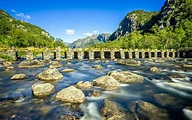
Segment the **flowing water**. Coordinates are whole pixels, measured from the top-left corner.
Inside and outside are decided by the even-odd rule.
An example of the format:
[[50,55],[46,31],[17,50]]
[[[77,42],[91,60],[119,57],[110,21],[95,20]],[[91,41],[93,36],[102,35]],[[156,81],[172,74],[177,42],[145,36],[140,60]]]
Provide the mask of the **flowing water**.
[[[31,90],[31,86],[36,83],[45,83],[37,79],[36,75],[43,71],[43,70],[47,68],[48,64],[41,68],[20,69],[16,65],[21,61],[17,61],[14,65],[15,69],[7,71],[3,71],[1,66],[0,77],[0,120],[8,119],[23,120],[23,119],[30,120],[44,120],[65,119],[66,116],[76,116],[84,120],[97,120],[101,119],[101,109],[103,105],[103,100],[107,98],[116,102],[120,104],[129,112],[129,105],[131,101],[141,100],[149,102],[159,107],[167,110],[169,114],[169,119],[174,120],[188,119],[186,115],[190,116],[192,112],[183,108],[188,106],[192,106],[192,69],[179,68],[180,62],[174,62],[170,61],[163,63],[156,63],[142,60],[142,65],[138,67],[132,67],[120,65],[112,61],[108,62],[82,61],[71,61],[72,64],[67,64],[66,65],[67,61],[60,61],[60,63],[64,65],[57,70],[61,71],[66,68],[71,68],[75,70],[74,72],[66,73],[61,73],[65,76],[61,80],[55,81],[51,83],[56,87],[52,94],[44,98],[40,98],[34,97]],[[121,88],[117,90],[111,91],[103,91],[102,95],[98,97],[93,97],[90,95],[93,90],[103,90],[98,87],[95,87],[89,90],[82,90],[85,94],[86,98],[86,102],[80,105],[74,104],[75,105],[70,105],[53,100],[54,94],[66,87],[73,85],[79,81],[91,81],[98,77],[105,75],[111,70],[122,71],[127,70],[145,77],[144,83],[130,84],[121,84]],[[175,98],[174,99],[173,103],[169,105],[166,105],[167,102],[170,103],[166,98],[165,101],[161,99],[156,99],[155,95],[165,93]],[[23,73],[29,76],[29,78],[22,80],[10,80],[11,76],[17,73]],[[91,67],[96,64],[99,64],[103,66],[103,70],[96,70]],[[148,69],[155,66],[161,70],[157,73],[153,73]],[[181,75],[186,76],[183,78],[170,78],[167,76],[172,76],[175,75]],[[174,82],[174,84],[170,83]]]

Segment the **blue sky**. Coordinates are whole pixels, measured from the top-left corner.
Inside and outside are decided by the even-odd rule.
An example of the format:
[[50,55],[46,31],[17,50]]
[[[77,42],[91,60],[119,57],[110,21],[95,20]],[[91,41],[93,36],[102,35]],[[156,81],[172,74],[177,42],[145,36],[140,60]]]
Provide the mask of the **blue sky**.
[[12,16],[17,19],[23,20],[35,25],[39,26],[44,29],[48,32],[55,38],[60,38],[67,42],[72,42],[77,39],[85,37],[89,35],[101,33],[106,33],[104,32],[110,33],[114,32],[117,28],[122,19],[124,18],[127,13],[133,10],[159,11],[164,4],[165,0],[0,0],[0,8],[6,11]]

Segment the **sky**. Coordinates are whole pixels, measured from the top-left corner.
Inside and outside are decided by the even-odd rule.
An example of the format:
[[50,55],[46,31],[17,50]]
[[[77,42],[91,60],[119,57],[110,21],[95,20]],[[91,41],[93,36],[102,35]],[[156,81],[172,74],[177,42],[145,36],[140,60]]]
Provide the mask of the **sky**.
[[61,38],[66,42],[70,43],[78,39],[95,34],[106,33],[113,33],[117,29],[119,24],[126,15],[128,13],[134,10],[158,11],[159,12],[165,1],[166,0],[0,0],[0,9],[2,9],[9,13],[13,17],[19,20],[23,20],[27,22],[38,26],[42,28],[52,35],[55,38]]

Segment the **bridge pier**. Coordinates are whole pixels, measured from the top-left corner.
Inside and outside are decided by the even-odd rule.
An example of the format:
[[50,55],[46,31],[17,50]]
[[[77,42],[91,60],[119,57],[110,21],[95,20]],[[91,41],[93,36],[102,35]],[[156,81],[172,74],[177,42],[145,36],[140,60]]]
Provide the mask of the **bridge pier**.
[[79,52],[78,50],[78,59],[81,60],[83,59],[84,53],[81,49]]
[[94,52],[95,51],[91,50],[89,52],[89,59],[92,60],[94,59]]
[[11,57],[15,60],[17,60],[17,58],[16,51],[14,50],[8,50],[4,53],[7,55]]
[[33,60],[34,58],[34,53],[31,51],[27,51],[26,58],[26,60]]
[[125,59],[125,52],[121,49],[120,48],[120,53],[121,59]]
[[101,59],[105,59],[104,50],[102,50],[100,51]]
[[110,51],[111,59],[115,59],[115,55],[114,50],[112,50]]

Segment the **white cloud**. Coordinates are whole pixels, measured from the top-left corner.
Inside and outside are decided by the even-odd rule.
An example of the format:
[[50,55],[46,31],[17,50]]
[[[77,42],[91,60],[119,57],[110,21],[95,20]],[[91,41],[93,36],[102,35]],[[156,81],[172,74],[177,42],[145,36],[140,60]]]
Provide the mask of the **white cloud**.
[[28,15],[23,14],[25,13],[19,13],[14,15],[16,15],[17,16],[25,19],[29,19],[32,18]]
[[94,30],[93,33],[95,33],[95,34],[99,32],[96,30]]
[[14,13],[16,13],[16,10],[12,9],[10,10]]
[[85,33],[84,35],[88,36],[92,36],[94,34],[90,33]]
[[74,35],[75,34],[75,30],[69,29],[68,29],[65,31],[67,35]]

